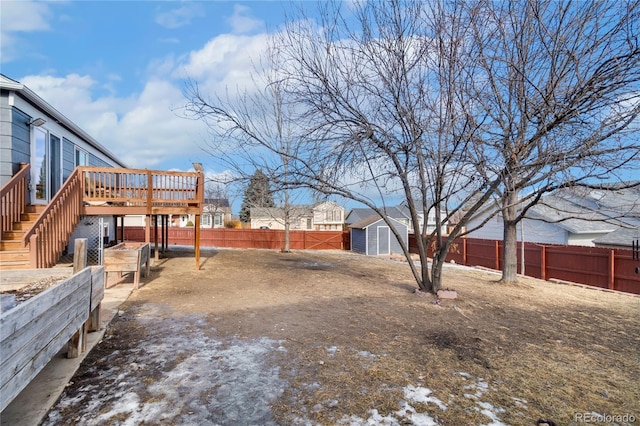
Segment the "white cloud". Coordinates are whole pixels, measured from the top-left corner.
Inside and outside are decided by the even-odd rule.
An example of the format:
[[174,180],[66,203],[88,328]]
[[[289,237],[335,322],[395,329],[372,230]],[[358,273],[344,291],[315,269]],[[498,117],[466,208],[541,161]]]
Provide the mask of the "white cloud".
[[21,53],[28,47],[18,33],[25,33],[39,31],[47,31],[51,29],[50,24],[51,13],[48,2],[14,1],[6,1],[2,3],[2,9],[0,15],[0,50],[2,54],[0,57],[0,61],[4,63],[11,61]]
[[228,24],[232,27],[232,32],[235,34],[247,34],[256,31],[260,31],[264,30],[264,23],[262,20],[254,18],[250,16],[250,10],[248,7],[240,5],[235,5],[233,15],[227,19]]
[[160,163],[165,163],[162,167],[173,160],[176,166],[185,169],[191,167],[191,161],[208,162],[203,151],[204,141],[208,139],[204,122],[183,119],[181,109],[186,102],[183,93],[185,77],[196,80],[207,95],[222,94],[227,86],[234,94],[237,87],[249,87],[253,64],[265,50],[267,45],[267,34],[261,33],[252,36],[225,34],[214,37],[200,49],[187,52],[176,51],[172,54],[149,61],[146,74],[147,78],[140,92],[117,96],[114,86],[122,78],[117,74],[109,74],[105,81],[98,81],[90,75],[70,74],[63,76],[45,74],[25,77],[21,81],[131,167],[142,168],[157,168]]
[[191,2],[189,3],[184,3],[179,7],[165,12],[157,13],[155,21],[156,23],[166,28],[173,29],[179,28],[187,25],[191,23],[192,19],[202,17],[205,15],[202,5],[195,2]]

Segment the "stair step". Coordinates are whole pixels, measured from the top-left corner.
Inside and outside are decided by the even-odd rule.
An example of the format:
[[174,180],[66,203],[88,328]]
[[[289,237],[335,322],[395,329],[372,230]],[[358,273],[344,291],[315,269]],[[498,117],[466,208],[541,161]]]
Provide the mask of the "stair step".
[[13,230],[16,231],[25,231],[30,229],[34,222],[32,221],[22,221],[13,224]]
[[22,240],[22,238],[25,234],[26,230],[21,231],[17,231],[16,230],[12,231],[7,231],[3,233],[2,238],[3,241],[20,240]]
[[27,205],[26,208],[26,212],[29,213],[35,213],[39,214],[43,212],[46,208],[48,206],[44,205]]
[[20,261],[8,262],[0,261],[0,270],[15,270],[28,269],[32,269],[28,261]]
[[6,261],[29,261],[29,249],[22,249],[20,250],[10,250],[0,251],[0,263]]
[[26,221],[35,222],[40,216],[40,214],[38,213],[25,213],[21,214],[21,221]]
[[1,241],[0,242],[0,251],[3,251],[20,250],[25,248],[22,245],[22,241],[18,240],[8,241],[3,241],[5,240]]

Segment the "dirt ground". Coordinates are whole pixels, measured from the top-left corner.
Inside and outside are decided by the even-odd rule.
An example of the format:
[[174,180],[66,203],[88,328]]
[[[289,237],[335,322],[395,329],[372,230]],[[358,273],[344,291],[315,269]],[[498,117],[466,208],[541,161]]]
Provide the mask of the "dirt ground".
[[579,424],[589,419],[610,420],[609,424],[639,424],[640,414],[640,298],[525,278],[517,285],[507,286],[496,284],[497,274],[449,265],[445,270],[445,287],[458,291],[458,299],[437,301],[433,296],[413,293],[416,286],[406,263],[342,252],[297,252],[288,254],[264,250],[221,250],[203,253],[201,270],[196,271],[192,252],[170,251],[116,315],[103,339],[87,357],[44,424],[308,425],[323,424],[366,425],[535,425],[537,419],[553,419],[558,425]]

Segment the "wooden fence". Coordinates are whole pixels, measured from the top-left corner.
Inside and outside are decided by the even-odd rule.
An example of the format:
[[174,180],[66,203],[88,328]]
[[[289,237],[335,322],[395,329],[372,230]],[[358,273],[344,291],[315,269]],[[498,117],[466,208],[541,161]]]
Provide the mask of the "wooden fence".
[[[640,294],[640,274],[634,273],[638,262],[633,260],[631,250],[622,250],[577,246],[560,246],[525,243],[525,275],[546,280],[557,279],[636,294]],[[284,242],[284,230],[237,229],[201,229],[201,247],[251,248],[282,249]],[[479,266],[500,270],[502,266],[502,241],[462,238],[453,242],[446,260],[469,266]],[[350,231],[290,231],[290,248],[295,250],[308,249],[322,250],[327,249],[350,250]],[[192,245],[194,240],[194,228],[176,228],[168,229],[168,245]],[[144,241],[145,227],[125,227],[125,241]],[[410,251],[417,252],[414,234],[409,234]],[[518,243],[518,271],[521,271],[521,245]],[[429,256],[433,255],[430,249]]]
[[[610,249],[595,247],[547,245],[533,243],[525,243],[525,275],[546,280],[555,279],[636,294],[640,294],[640,275],[634,272],[638,262],[633,259],[631,250]],[[502,268],[503,241],[463,238],[454,241],[446,260],[460,264],[471,266],[480,266],[498,270]],[[409,243],[411,252],[417,252],[414,236],[410,235]],[[518,242],[518,272],[521,272],[521,244]],[[429,256],[433,255],[430,249]]]
[[[215,229],[201,228],[200,247],[252,248],[273,249],[282,249],[284,245],[284,230],[243,229],[229,229],[221,228]],[[290,231],[290,248],[294,250],[308,249],[313,250],[324,250],[329,249],[346,250],[350,249],[350,233],[341,231]],[[194,239],[194,228],[169,227],[167,245],[183,245],[192,246]],[[126,226],[124,230],[124,241],[130,241],[145,242],[145,228]],[[151,244],[156,242],[152,231]]]

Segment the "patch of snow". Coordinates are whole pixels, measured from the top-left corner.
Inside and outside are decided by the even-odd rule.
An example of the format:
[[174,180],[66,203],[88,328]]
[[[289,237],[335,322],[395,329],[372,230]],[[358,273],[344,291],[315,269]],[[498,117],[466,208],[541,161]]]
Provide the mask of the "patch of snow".
[[279,375],[279,368],[268,364],[269,355],[280,347],[280,343],[266,338],[247,340],[237,339],[217,340],[208,337],[204,332],[208,323],[186,318],[165,319],[160,315],[149,320],[150,336],[128,350],[123,350],[117,360],[113,360],[112,368],[98,376],[106,378],[100,386],[90,385],[71,398],[64,394],[42,425],[60,425],[62,412],[72,411],[77,417],[77,425],[109,424],[115,421],[120,425],[157,424],[235,424],[242,423],[267,425],[275,424],[271,417],[270,403],[283,393],[286,383]]
[[[394,413],[401,419],[405,420],[410,421],[412,425],[419,426],[437,426],[437,424],[433,418],[426,413],[417,413],[414,407],[403,401],[403,408]],[[402,424],[407,424],[403,420]]]
[[338,351],[339,353],[339,348],[335,346],[330,346],[332,347],[328,347],[327,350],[328,354],[333,357]]
[[372,360],[376,360],[377,358],[377,356],[368,351],[359,351],[358,354],[359,356]]
[[404,397],[413,402],[424,403],[432,403],[437,405],[441,410],[445,411],[447,407],[441,400],[433,396],[429,396],[432,392],[430,389],[422,387],[417,387],[410,385],[404,388]]
[[515,401],[515,405],[522,408],[527,409],[528,400],[527,402],[527,400],[514,397],[511,398]]
[[508,426],[507,424],[502,422],[497,416],[500,413],[504,413],[505,411],[504,409],[495,407],[491,404],[486,402],[477,402],[477,405],[481,408],[477,409],[483,414],[491,419],[491,422],[481,426]]

